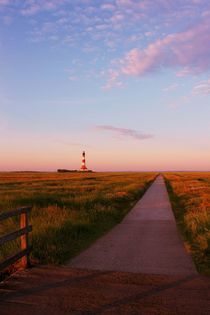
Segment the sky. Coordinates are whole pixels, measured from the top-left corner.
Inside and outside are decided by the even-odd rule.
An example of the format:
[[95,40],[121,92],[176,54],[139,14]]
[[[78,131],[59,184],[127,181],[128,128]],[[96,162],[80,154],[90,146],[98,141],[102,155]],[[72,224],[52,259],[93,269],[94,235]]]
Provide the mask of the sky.
[[1,148],[0,171],[27,170],[54,171],[58,168],[76,169],[80,167],[82,150],[86,151],[87,167],[97,171],[210,170],[210,0],[204,0],[31,0],[0,0],[0,138]]

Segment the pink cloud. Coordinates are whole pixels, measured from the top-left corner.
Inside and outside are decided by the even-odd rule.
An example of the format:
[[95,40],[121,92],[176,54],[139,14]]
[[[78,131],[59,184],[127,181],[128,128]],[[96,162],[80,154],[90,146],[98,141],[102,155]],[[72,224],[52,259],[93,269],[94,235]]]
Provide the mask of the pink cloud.
[[111,19],[112,22],[116,23],[122,21],[124,19],[124,15],[122,14],[116,13],[118,14],[113,15]]
[[163,89],[163,92],[168,92],[175,91],[179,86],[179,84],[178,83],[174,83],[168,86]]
[[150,134],[145,134],[135,130],[134,129],[120,128],[114,126],[106,125],[99,125],[95,127],[97,129],[95,130],[104,131],[108,131],[115,135],[117,135],[121,137],[130,137],[138,140],[142,140],[149,139],[154,137],[154,135]]
[[110,10],[111,11],[115,9],[115,6],[109,3],[105,3],[107,4],[102,4],[101,7],[102,10]]
[[109,69],[109,78],[106,84],[101,88],[104,90],[109,90],[115,87],[119,87],[117,88],[123,87],[123,82],[119,80],[119,74],[118,72],[111,69]]
[[[192,75],[193,73],[194,72],[195,72],[195,68],[194,71],[192,71],[193,70],[187,67],[184,67],[184,68],[177,72],[176,75],[178,77],[184,77],[188,75]],[[197,70],[196,72],[198,72]]]
[[6,5],[10,4],[11,0],[0,0],[0,5]]
[[116,3],[118,6],[132,6],[134,4],[132,0],[117,0]]
[[149,31],[147,33],[146,31],[144,35],[147,37],[149,37],[153,35],[153,32]]
[[195,95],[209,95],[210,93],[210,79],[208,79],[208,80],[200,82],[196,85],[193,87],[192,94]]
[[33,4],[21,10],[21,14],[25,16],[28,16],[33,15],[40,11],[40,6],[36,4]]
[[21,14],[25,16],[31,16],[41,11],[48,11],[57,9],[57,8],[66,3],[66,0],[32,0],[27,3],[27,1],[25,7],[21,10]]
[[[44,6],[45,9],[47,10],[51,10],[56,9],[56,8],[59,4],[59,1],[57,1],[57,5],[55,1],[46,1],[46,2]],[[60,2],[61,5],[63,3],[61,2]]]
[[122,61],[123,65],[121,71],[123,74],[137,76],[159,69],[162,67],[188,67],[188,69],[192,69],[198,72],[204,71],[210,68],[210,42],[209,38],[210,30],[210,20],[206,20],[194,27],[183,32],[166,35],[163,39],[159,39],[152,43],[142,50],[135,48],[130,51]]
[[69,76],[69,80],[72,81],[77,81],[78,79],[78,77],[76,76]]

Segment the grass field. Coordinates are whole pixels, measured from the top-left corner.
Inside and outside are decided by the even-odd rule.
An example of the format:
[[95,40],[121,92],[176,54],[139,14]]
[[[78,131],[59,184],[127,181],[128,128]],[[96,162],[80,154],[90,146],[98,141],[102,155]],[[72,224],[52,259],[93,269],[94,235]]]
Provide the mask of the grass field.
[[184,237],[186,249],[191,252],[199,272],[210,275],[210,172],[202,173],[194,172],[191,173],[187,172],[180,172],[178,173],[166,173],[164,174],[172,203],[178,226]]
[[[33,209],[30,220],[34,230],[31,234],[31,240],[33,247],[32,258],[42,263],[51,263],[56,264],[63,263],[80,251],[86,247],[97,238],[120,221],[144,192],[156,175],[155,173],[29,173],[17,173],[0,173],[0,212],[5,211],[21,206],[33,205]],[[0,236],[19,227],[17,218],[7,220],[0,227]],[[10,242],[1,249],[0,256],[1,260],[17,250],[18,242]]]

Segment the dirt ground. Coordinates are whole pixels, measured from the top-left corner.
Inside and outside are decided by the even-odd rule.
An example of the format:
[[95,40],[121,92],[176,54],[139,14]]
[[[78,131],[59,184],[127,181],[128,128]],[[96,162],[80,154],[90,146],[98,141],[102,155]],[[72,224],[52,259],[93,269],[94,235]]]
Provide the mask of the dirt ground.
[[190,314],[188,315],[210,314],[210,278],[197,275],[190,275],[184,276],[139,274],[120,272],[83,270],[66,267],[53,267],[39,266],[30,270],[18,272],[4,282],[0,284],[0,314],[5,315],[48,314],[52,315],[75,314],[165,314]]

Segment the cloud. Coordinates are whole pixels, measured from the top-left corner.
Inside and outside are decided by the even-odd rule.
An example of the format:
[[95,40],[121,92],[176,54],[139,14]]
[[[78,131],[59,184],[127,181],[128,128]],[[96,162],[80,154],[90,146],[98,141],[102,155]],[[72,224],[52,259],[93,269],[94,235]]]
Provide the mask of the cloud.
[[101,7],[102,10],[110,10],[111,11],[115,9],[115,6],[114,5],[109,3],[104,3],[106,4],[102,4]]
[[101,131],[107,131],[112,133],[113,135],[118,136],[121,138],[128,137],[135,139],[140,140],[150,139],[154,137],[154,135],[150,134],[145,134],[140,132],[133,129],[120,128],[109,125],[99,125],[95,127],[96,130]]
[[147,33],[146,31],[144,35],[147,37],[149,37],[153,35],[154,33],[150,31],[147,31]]
[[172,84],[168,86],[163,89],[163,92],[168,92],[175,91],[179,86],[179,84],[175,83]]
[[193,95],[209,95],[210,93],[210,79],[209,79],[205,81],[202,81],[193,87],[192,92]]
[[120,80],[119,79],[119,74],[118,72],[111,69],[109,69],[108,74],[109,72],[108,78],[109,76],[107,83],[101,88],[104,90],[109,90],[113,88],[120,88],[124,86],[123,82]]
[[188,68],[189,67],[184,67],[184,68],[177,72],[176,75],[178,77],[184,77],[190,75],[194,74],[193,73],[192,69]]
[[119,6],[130,6],[134,5],[134,1],[132,0],[116,0],[116,4]]
[[70,77],[69,75],[69,80],[72,81],[76,81],[80,78],[79,77],[75,75],[71,75]]
[[210,20],[205,19],[199,24],[183,32],[166,35],[164,38],[155,41],[149,44],[146,48],[142,49],[135,48],[129,51],[125,57],[121,62],[122,64],[121,73],[130,76],[140,76],[150,72],[159,70],[163,67],[182,67],[190,69],[196,72],[203,72],[210,69],[210,43],[209,39],[210,29]]
[[0,0],[0,6],[3,5],[1,6],[6,5],[10,4],[11,0]]
[[41,10],[40,6],[36,4],[31,4],[31,5],[21,10],[21,14],[25,16],[30,16],[34,15]]
[[66,0],[29,0],[31,1],[26,1],[24,6],[21,11],[21,14],[24,16],[32,16],[42,11],[48,11],[55,10],[58,8],[59,8],[66,3]]
[[[85,60],[85,66],[94,68],[92,60],[96,60],[94,66],[99,72],[102,68],[108,75],[108,81],[102,88],[106,90],[124,86],[123,75],[132,76],[140,76],[153,71],[157,71],[163,68],[169,68],[176,67],[177,76],[201,72],[210,67],[210,43],[209,39],[210,27],[209,17],[210,7],[209,0],[157,0],[153,1],[145,0],[107,0],[103,1],[83,0],[0,0],[0,10],[5,12],[3,22],[7,25],[16,20],[20,14],[22,19],[26,18],[29,24],[24,37],[31,42],[47,42],[53,49],[60,44],[71,47],[72,52],[88,52],[92,58]],[[187,24],[196,26],[183,32],[179,31]],[[112,65],[112,60],[119,59],[121,55],[120,64]],[[82,53],[78,53],[78,58],[84,58]],[[195,25],[200,19],[204,19],[200,24]],[[169,35],[172,29],[174,33]],[[10,4],[9,8],[6,4]]]
[[111,18],[112,23],[113,21],[113,24],[121,22],[124,18],[124,15],[122,14],[116,13],[118,14],[114,14]]

